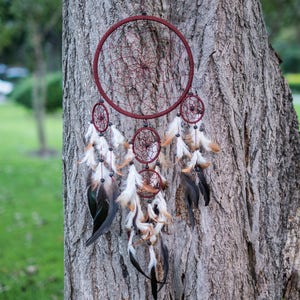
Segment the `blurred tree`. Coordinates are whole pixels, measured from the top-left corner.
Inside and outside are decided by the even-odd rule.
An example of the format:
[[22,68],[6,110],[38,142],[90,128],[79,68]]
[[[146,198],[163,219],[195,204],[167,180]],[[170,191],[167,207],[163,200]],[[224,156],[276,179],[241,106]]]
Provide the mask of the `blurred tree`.
[[300,8],[298,0],[262,0],[262,4],[265,20],[269,34],[271,43],[279,54],[283,61],[282,67],[285,72],[300,72],[300,23]]
[[33,71],[34,82],[32,96],[33,105],[37,127],[39,143],[39,154],[44,155],[48,153],[48,149],[46,139],[44,122],[46,94],[47,92],[45,78],[47,68],[46,55],[48,50],[47,41],[53,39],[52,31],[56,31],[59,35],[61,31],[61,1],[57,0],[46,1],[40,0],[14,0],[10,1],[6,0],[0,0],[1,7],[0,22],[1,37],[0,42],[0,53],[5,53],[8,49],[17,53],[20,47],[24,48],[22,57],[26,57],[27,65]]
[[[279,33],[281,29],[286,27],[297,26],[299,29],[300,19],[300,8],[298,0],[261,0],[265,19],[270,36],[271,39],[275,38]],[[300,33],[298,30],[298,37],[300,37]]]

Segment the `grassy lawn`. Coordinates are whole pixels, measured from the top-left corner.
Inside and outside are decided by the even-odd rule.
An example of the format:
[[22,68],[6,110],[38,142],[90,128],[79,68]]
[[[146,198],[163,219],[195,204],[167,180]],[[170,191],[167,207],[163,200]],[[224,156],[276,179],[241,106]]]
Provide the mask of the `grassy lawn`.
[[62,299],[63,291],[63,211],[61,177],[61,131],[62,123],[60,114],[47,117],[47,127],[49,146],[59,152],[55,158],[40,159],[29,154],[38,148],[34,123],[31,113],[23,108],[10,103],[0,105],[0,137],[1,141],[0,154],[0,226],[1,230],[0,237],[0,299],[10,300]]
[[299,122],[300,124],[300,104],[295,104],[294,107],[298,117]]

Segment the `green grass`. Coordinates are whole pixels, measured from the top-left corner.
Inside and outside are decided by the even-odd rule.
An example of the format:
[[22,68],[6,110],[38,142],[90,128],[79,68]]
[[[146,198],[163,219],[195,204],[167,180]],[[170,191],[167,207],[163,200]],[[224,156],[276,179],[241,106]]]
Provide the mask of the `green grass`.
[[300,124],[300,104],[294,104],[294,107],[298,117],[299,122]]
[[294,93],[300,93],[300,73],[289,73],[291,74],[286,74],[285,77],[287,80],[291,89]]
[[47,131],[49,144],[51,148],[57,149],[58,153],[54,158],[41,159],[30,155],[38,146],[33,118],[30,112],[12,103],[0,104],[0,137],[1,141],[0,154],[0,226],[1,230],[0,239],[0,299],[10,300],[23,299],[63,299],[63,214],[61,178],[61,161],[60,157],[61,141],[61,130],[62,124],[60,115],[54,115],[47,117]]

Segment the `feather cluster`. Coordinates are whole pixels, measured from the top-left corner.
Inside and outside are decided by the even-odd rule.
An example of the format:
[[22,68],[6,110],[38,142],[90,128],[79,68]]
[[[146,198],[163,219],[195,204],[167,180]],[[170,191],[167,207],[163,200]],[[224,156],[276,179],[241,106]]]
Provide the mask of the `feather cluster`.
[[116,164],[116,157],[113,149],[118,147],[124,143],[124,137],[119,130],[116,129],[114,125],[110,126],[111,133],[107,136],[112,138],[108,141],[103,133],[99,133],[93,123],[91,122],[88,127],[85,137],[86,146],[84,154],[79,163],[86,164],[90,171],[88,176],[87,187],[87,196],[90,213],[93,219],[93,232],[91,237],[87,240],[86,245],[91,245],[99,236],[108,231],[116,214],[118,207],[117,199],[119,195],[119,189],[114,179],[115,174],[121,175]]

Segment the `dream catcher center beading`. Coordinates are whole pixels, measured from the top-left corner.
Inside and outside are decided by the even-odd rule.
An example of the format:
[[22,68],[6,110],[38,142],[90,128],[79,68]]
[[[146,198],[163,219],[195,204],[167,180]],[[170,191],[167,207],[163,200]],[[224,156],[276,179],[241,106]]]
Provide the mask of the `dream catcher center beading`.
[[[162,240],[162,229],[174,219],[168,211],[168,202],[174,200],[166,198],[168,182],[165,175],[165,167],[161,161],[162,152],[171,144],[175,151],[176,161],[181,168],[181,181],[192,228],[194,224],[193,207],[198,205],[199,198],[202,193],[206,206],[209,201],[209,190],[203,170],[211,164],[203,155],[203,151],[219,151],[218,145],[210,140],[201,129],[202,119],[205,111],[204,104],[199,96],[190,92],[193,79],[194,67],[192,52],[184,36],[176,27],[164,20],[156,17],[143,15],[127,18],[115,24],[101,37],[96,50],[93,65],[94,78],[101,97],[100,101],[95,104],[92,111],[92,120],[85,136],[86,144],[85,153],[80,162],[87,165],[90,170],[87,183],[87,193],[89,209],[94,223],[92,236],[87,240],[87,245],[91,244],[100,236],[108,231],[119,206],[128,211],[124,227],[128,230],[128,252],[130,260],[137,270],[151,280],[152,294],[155,300],[158,292],[166,282],[168,271],[168,249]],[[124,135],[110,120],[109,113],[105,103],[132,121],[137,129]],[[177,114],[167,127],[159,131],[165,133],[161,138],[152,121],[170,113],[177,108]],[[135,250],[140,245],[148,248],[149,254],[148,272],[142,269]],[[158,263],[164,272],[162,278],[157,278]]]

